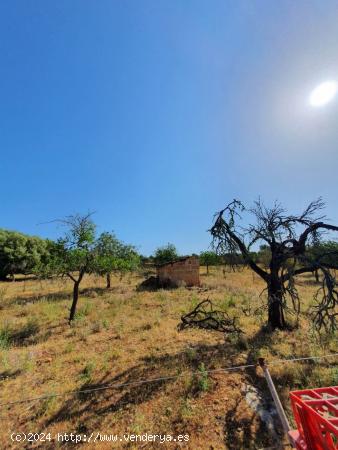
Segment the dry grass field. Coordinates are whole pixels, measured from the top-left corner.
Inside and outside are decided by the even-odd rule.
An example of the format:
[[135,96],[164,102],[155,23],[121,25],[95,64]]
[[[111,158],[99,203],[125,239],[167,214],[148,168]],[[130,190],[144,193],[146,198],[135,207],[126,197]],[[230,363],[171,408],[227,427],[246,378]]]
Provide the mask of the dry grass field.
[[[0,381],[1,403],[57,393],[130,383],[119,388],[104,389],[82,394],[54,397],[1,407],[0,449],[25,448],[97,448],[108,449],[119,448],[257,449],[271,445],[271,437],[245,399],[244,388],[248,383],[266,393],[265,381],[259,368],[226,373],[209,370],[256,362],[260,355],[269,361],[300,356],[325,354],[338,350],[336,337],[324,336],[320,339],[312,332],[307,313],[316,286],[312,277],[304,277],[298,282],[304,310],[299,327],[289,332],[264,333],[262,327],[266,318],[266,310],[257,310],[264,300],[259,295],[263,287],[259,279],[249,271],[224,274],[214,267],[209,276],[205,276],[205,268],[201,268],[201,288],[137,292],[136,287],[144,278],[141,274],[114,280],[111,290],[104,289],[104,279],[88,277],[83,282],[75,323],[70,327],[66,321],[70,305],[71,284],[64,280],[39,281],[28,279],[0,284]],[[338,384],[337,358],[313,363],[291,363],[271,366],[271,373],[286,410],[290,413],[288,395],[290,389]],[[94,432],[105,434],[189,434],[189,443],[99,443],[63,444],[59,442],[13,443],[10,438],[10,432],[51,433],[52,438],[59,433],[79,433],[89,435]],[[190,311],[198,302],[209,297],[221,308],[238,317],[243,336],[225,336],[220,333],[197,330],[176,331],[181,314]],[[146,384],[131,384],[135,381],[170,376],[174,377]]]

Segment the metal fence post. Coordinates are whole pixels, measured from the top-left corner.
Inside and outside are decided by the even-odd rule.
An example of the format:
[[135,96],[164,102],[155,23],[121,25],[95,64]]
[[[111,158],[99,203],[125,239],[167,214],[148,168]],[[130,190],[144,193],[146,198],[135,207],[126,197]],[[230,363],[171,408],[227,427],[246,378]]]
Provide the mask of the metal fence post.
[[284,410],[273,382],[270,373],[266,364],[264,358],[259,358],[258,362],[263,371],[266,380],[271,394],[275,404],[277,412],[283,427],[283,429],[290,443],[294,448],[294,444],[289,434],[291,428]]

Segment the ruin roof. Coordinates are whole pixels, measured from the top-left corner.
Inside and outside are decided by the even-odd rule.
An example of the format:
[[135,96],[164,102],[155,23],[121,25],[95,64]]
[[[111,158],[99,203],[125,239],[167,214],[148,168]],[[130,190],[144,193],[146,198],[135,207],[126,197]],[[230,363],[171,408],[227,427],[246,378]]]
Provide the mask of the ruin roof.
[[194,255],[190,255],[192,256],[183,256],[171,261],[155,265],[157,266],[155,267],[163,267],[163,266],[175,264],[175,263],[184,261],[191,258],[197,258],[198,260],[198,256]]

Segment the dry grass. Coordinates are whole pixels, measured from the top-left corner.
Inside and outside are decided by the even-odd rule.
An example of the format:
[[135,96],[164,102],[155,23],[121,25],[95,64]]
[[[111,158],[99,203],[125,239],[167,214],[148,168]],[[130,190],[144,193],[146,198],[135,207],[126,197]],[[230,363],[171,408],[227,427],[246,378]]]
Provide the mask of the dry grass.
[[[271,335],[262,332],[266,310],[255,310],[263,303],[259,295],[263,287],[259,279],[247,271],[224,274],[214,268],[208,277],[201,268],[203,288],[150,292],[136,292],[136,286],[143,279],[138,276],[127,277],[121,283],[118,279],[110,290],[104,290],[104,279],[89,277],[83,281],[76,322],[70,328],[66,321],[70,303],[71,284],[62,280],[39,282],[32,279],[10,283],[0,283],[0,371],[1,403],[35,396],[173,375],[181,375],[177,378],[149,384],[131,385],[118,389],[103,390],[93,394],[59,397],[1,408],[0,448],[25,448],[22,444],[15,446],[10,440],[9,431],[50,432],[52,436],[59,432],[88,433],[95,431],[112,434],[135,433],[190,434],[190,442],[184,448],[195,449],[252,449],[270,445],[269,435],[245,402],[241,389],[243,383],[253,384],[265,390],[265,383],[259,369],[239,373],[206,375],[203,367],[210,369],[254,362],[262,355],[269,360],[291,357],[327,353],[335,348],[335,336],[325,336],[320,340],[313,334],[306,315],[315,287],[312,278],[302,278],[299,287],[304,306],[299,328],[291,332],[276,332]],[[289,411],[288,395],[289,389],[338,384],[338,371],[333,360],[314,364],[296,363],[272,367],[271,372],[284,404]],[[189,311],[197,302],[208,297],[230,314],[238,316],[245,335],[239,338],[198,330],[176,331],[182,313]],[[100,443],[95,448],[159,448],[159,444],[121,444],[116,445]],[[61,448],[61,444],[47,442],[35,448]],[[180,448],[178,444],[162,444],[161,448]],[[94,448],[92,444],[83,444],[81,448]]]

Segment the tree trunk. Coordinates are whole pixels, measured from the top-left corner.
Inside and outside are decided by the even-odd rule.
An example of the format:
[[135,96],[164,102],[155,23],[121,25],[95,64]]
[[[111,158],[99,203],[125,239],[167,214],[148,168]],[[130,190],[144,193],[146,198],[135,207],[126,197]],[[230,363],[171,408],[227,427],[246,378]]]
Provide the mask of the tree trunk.
[[274,329],[278,328],[282,330],[286,328],[285,317],[284,319],[283,300],[283,288],[281,282],[277,279],[271,279],[268,288],[268,324]]
[[73,292],[73,300],[70,312],[69,320],[69,324],[70,323],[74,320],[79,293],[79,287],[80,281],[76,281],[75,283],[74,281]]
[[207,275],[209,275],[209,266],[207,263],[206,267],[207,271]]
[[111,286],[111,275],[112,274],[108,273],[106,275],[106,283],[107,281],[106,286],[106,287],[108,290]]

